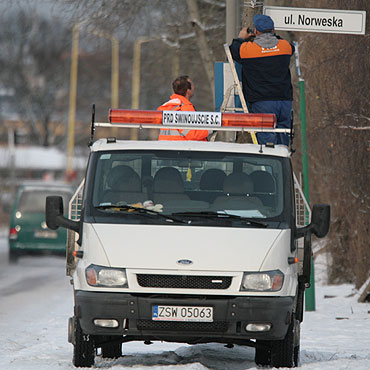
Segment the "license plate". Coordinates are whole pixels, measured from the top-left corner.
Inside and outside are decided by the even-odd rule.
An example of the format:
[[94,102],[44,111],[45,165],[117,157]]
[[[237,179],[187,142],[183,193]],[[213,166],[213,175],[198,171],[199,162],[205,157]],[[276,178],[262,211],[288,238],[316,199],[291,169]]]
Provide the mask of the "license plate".
[[176,321],[199,322],[213,322],[213,307],[195,306],[176,306],[158,305],[154,305],[153,308],[152,320],[161,321]]
[[43,238],[56,239],[57,237],[57,233],[56,231],[46,230],[39,230],[34,232],[34,237],[37,238]]

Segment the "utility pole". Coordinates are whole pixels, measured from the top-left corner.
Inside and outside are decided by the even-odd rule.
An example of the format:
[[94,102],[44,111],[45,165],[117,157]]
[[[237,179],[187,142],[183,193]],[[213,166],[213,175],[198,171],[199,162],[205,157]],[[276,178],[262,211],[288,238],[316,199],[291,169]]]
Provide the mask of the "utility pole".
[[244,9],[242,23],[243,28],[252,26],[253,24],[253,16],[256,14],[262,14],[263,10],[264,1],[248,0],[249,1],[244,1]]
[[[117,38],[107,32],[96,29],[91,32],[91,33],[97,36],[111,41],[112,49],[112,54],[111,83],[111,108],[115,109],[119,107],[119,42]],[[118,129],[115,127],[112,131],[114,136],[117,137],[118,133]]]
[[111,40],[112,46],[112,54],[111,87],[111,104],[112,108],[118,108],[119,106],[119,43],[118,39],[113,36],[109,35],[109,39]]
[[[133,59],[132,76],[132,92],[131,109],[139,109],[140,103],[140,81],[141,59],[141,48],[142,44],[153,41],[158,39],[158,37],[147,37],[143,36],[138,38],[134,43]],[[132,140],[138,140],[139,136],[138,129],[131,129],[130,138]]]
[[205,32],[201,24],[198,7],[197,0],[187,0],[187,3],[191,22],[195,30],[197,43],[198,43],[199,50],[205,71],[209,80],[210,92],[212,99],[212,105],[215,106],[214,97],[214,62],[213,57],[206,38]]
[[16,199],[15,198],[16,193],[15,191],[16,187],[14,186],[16,183],[16,164],[17,166],[16,159],[15,136],[16,134],[14,129],[12,128],[8,128],[8,146],[9,156],[8,167],[10,175],[11,192],[12,200]]
[[[242,18],[242,28],[249,27],[253,26],[253,16],[256,14],[262,14],[263,10],[264,1],[248,0],[249,1],[244,1],[243,13]],[[239,132],[237,135],[237,142],[242,143],[246,143],[251,142],[250,134],[246,133]]]
[[119,42],[117,38],[110,34],[104,31],[98,29],[94,29],[91,33],[97,36],[111,41],[112,49],[112,57],[111,80],[111,108],[119,108]]
[[226,3],[226,43],[230,45],[234,37],[235,38],[236,38],[240,30],[241,26],[241,11],[240,0],[227,0]]
[[176,23],[172,24],[168,24],[167,27],[167,34],[168,36],[161,37],[161,40],[173,50],[173,52],[171,76],[173,80],[179,76],[180,70],[180,33],[179,29],[180,25]]
[[[229,46],[233,39],[237,37],[241,28],[241,0],[226,0],[226,28],[225,41]],[[217,140],[228,142],[235,142],[236,133],[232,132],[223,132],[221,131],[217,133]]]
[[[79,35],[81,26],[88,22],[88,19],[73,25],[72,38],[71,65],[70,70],[70,80],[69,103],[68,126],[67,151],[66,177],[68,180],[73,172],[73,158],[75,138],[75,125],[76,107],[77,87],[78,67],[79,45]],[[119,102],[119,43],[117,38],[110,34],[100,30],[95,30],[90,32],[100,37],[111,40],[112,46],[112,60],[111,83],[111,102],[112,108],[118,108]]]
[[68,131],[67,152],[67,156],[66,175],[67,179],[71,177],[72,171],[72,166],[74,146],[75,124],[76,101],[77,85],[78,60],[79,38],[79,30],[82,22],[74,25],[73,30],[71,59],[70,78],[69,108],[68,123]]

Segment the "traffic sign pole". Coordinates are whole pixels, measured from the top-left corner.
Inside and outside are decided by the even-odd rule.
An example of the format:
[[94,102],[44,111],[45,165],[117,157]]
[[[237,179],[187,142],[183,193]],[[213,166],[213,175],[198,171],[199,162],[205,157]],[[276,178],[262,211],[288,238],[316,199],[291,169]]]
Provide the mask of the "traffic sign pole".
[[[307,203],[310,204],[309,189],[308,159],[307,141],[306,132],[306,108],[305,91],[304,80],[301,73],[300,69],[299,58],[299,46],[298,42],[294,42],[295,50],[295,55],[296,67],[297,75],[299,80],[298,84],[299,88],[300,117],[301,125],[301,135],[302,157],[303,190]],[[315,311],[315,288],[314,267],[314,263],[312,255],[311,258],[311,267],[310,284],[310,288],[306,289],[305,294],[305,305],[306,311]],[[308,212],[305,212],[305,223],[308,224],[309,223]]]

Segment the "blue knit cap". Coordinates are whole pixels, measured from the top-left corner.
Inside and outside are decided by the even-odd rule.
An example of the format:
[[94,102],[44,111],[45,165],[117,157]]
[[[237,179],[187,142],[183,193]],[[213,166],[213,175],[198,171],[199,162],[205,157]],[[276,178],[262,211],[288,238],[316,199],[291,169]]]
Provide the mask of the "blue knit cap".
[[273,30],[274,28],[274,24],[273,20],[269,16],[261,14],[257,14],[253,16],[253,22],[256,29],[261,32],[265,32],[267,30]]

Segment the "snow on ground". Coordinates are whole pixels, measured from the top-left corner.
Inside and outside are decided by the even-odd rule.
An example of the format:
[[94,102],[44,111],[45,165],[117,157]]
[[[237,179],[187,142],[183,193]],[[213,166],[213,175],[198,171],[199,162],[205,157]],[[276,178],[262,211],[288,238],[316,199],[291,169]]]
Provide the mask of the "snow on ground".
[[[72,288],[65,274],[64,259],[50,256],[21,258],[17,265],[7,265],[7,244],[4,232],[0,238],[0,370],[61,370],[74,369],[72,362],[72,345],[67,342],[67,320],[73,311]],[[357,302],[358,296],[351,285],[331,286],[324,285],[325,260],[316,261],[317,274],[316,297],[316,312],[306,312],[301,333],[301,369],[306,370],[370,370],[370,304],[361,304]],[[219,343],[193,346],[175,343],[157,343],[147,346],[140,342],[123,344],[124,356],[116,360],[104,360],[97,358],[95,367],[99,369],[112,370],[234,370],[257,369],[254,360],[254,352],[252,348],[236,346],[230,350]]]

